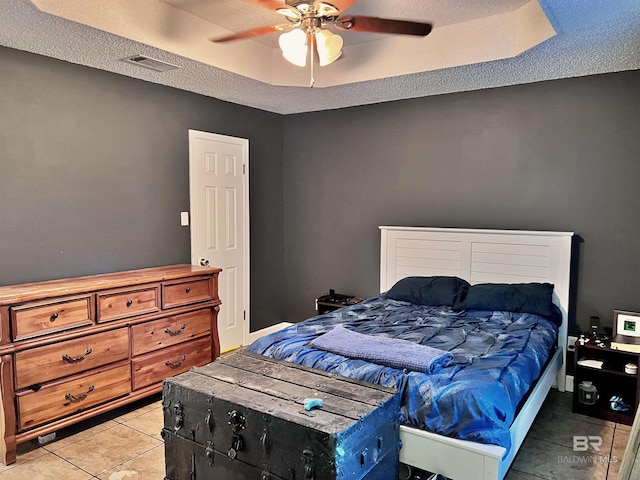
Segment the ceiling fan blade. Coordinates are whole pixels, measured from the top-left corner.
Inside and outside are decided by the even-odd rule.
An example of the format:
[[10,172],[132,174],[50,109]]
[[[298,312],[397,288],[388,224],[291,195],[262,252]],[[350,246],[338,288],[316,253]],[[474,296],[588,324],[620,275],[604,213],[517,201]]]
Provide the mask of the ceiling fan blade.
[[286,8],[284,9],[292,8],[288,5],[283,1],[277,0],[250,0],[254,3],[267,9],[272,10],[276,10]]
[[400,34],[423,36],[428,35],[432,29],[432,25],[428,23],[401,20],[385,19],[376,17],[356,16],[348,16],[344,17],[339,17],[335,22],[335,26],[339,29],[366,32]]
[[216,43],[222,43],[236,40],[249,38],[266,34],[276,32],[282,32],[290,29],[294,27],[295,25],[282,24],[284,25],[272,25],[259,27],[222,37],[214,38],[210,38],[209,40]]
[[354,5],[359,0],[327,0],[325,1],[323,0],[322,3],[326,3],[331,5],[338,9],[341,13],[345,12],[348,9]]

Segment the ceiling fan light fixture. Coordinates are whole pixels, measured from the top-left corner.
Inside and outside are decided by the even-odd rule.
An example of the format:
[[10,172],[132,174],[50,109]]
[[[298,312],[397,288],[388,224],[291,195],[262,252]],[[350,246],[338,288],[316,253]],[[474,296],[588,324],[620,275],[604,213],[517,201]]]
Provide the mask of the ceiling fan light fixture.
[[330,64],[336,60],[342,55],[343,39],[339,35],[333,34],[330,30],[322,29],[317,32],[315,36],[316,42],[316,46],[318,54],[320,66],[325,66]]
[[306,66],[306,62],[308,49],[306,42],[307,38],[306,34],[300,29],[292,29],[294,30],[281,34],[279,38],[279,44],[285,59],[294,65],[302,67]]

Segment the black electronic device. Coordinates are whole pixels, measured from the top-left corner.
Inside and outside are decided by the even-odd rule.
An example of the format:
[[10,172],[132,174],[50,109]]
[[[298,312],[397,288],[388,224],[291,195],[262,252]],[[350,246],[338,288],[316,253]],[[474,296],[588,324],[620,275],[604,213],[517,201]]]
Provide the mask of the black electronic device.
[[328,295],[321,296],[316,299],[316,309],[319,314],[323,314],[345,306],[354,305],[364,300],[362,297],[355,297],[352,295],[348,295],[336,293],[334,289],[330,289]]
[[606,329],[601,325],[600,316],[590,316],[590,333],[593,338],[597,340],[608,340],[609,336]]
[[349,300],[353,295],[337,294],[334,289],[330,289],[328,295],[325,295],[318,298],[318,301],[321,302],[335,304],[346,304],[347,300]]

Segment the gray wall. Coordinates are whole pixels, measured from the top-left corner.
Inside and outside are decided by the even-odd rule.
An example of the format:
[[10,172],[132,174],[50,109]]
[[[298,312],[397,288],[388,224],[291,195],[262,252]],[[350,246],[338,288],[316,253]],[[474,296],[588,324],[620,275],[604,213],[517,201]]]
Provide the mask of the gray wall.
[[313,299],[331,289],[370,297],[378,291],[380,224],[483,228],[566,230],[578,233],[574,314],[583,329],[592,314],[611,324],[613,308],[640,310],[640,258],[638,254],[640,191],[639,71],[540,83],[284,117],[145,82],[10,49],[0,47],[0,285],[190,261],[189,229],[179,226],[179,211],[188,210],[188,128],[249,138],[251,158],[251,289],[252,331],[284,320],[297,321],[313,313]]
[[282,321],[283,229],[283,117],[202,96],[40,56],[0,47],[0,286],[19,283],[161,265],[190,262],[189,227],[180,227],[180,212],[189,210],[188,175],[188,128],[247,138],[250,144],[251,260],[252,275],[251,300],[253,330]]
[[379,225],[412,225],[450,227],[575,231],[578,235],[573,315],[584,330],[591,315],[599,315],[606,326],[612,323],[614,308],[640,311],[640,181],[640,71],[627,72],[455,94],[323,112],[286,116],[285,121],[285,282],[287,319],[294,322],[313,312],[313,298],[331,289],[366,297],[379,290]]

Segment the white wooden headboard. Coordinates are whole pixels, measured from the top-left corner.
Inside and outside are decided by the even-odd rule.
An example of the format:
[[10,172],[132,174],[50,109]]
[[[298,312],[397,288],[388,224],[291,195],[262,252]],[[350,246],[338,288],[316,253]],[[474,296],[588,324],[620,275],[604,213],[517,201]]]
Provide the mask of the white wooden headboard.
[[465,279],[471,283],[513,283],[546,282],[554,284],[554,301],[563,313],[563,322],[558,335],[558,344],[563,350],[563,366],[559,375],[558,388],[564,391],[565,383],[567,332],[569,299],[572,232],[558,232],[414,227],[380,226],[381,238],[380,292],[386,291],[400,279],[410,276],[429,276],[438,275],[455,276]]

